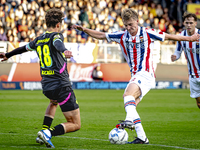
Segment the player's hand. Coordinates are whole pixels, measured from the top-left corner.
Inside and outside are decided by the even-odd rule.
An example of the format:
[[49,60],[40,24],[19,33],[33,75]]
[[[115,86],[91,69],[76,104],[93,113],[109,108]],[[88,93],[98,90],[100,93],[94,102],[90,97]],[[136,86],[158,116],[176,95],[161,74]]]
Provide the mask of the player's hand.
[[7,60],[9,59],[5,56],[5,53],[0,53],[0,59],[3,59],[1,60],[2,62]]
[[75,29],[82,31],[85,29],[81,26],[77,25],[72,25],[72,28]]
[[65,49],[64,54],[66,58],[70,58],[73,57],[72,52],[67,50],[66,51]]
[[191,36],[191,40],[190,41],[192,42],[197,41],[198,42],[200,38],[200,34],[196,33]]
[[176,55],[171,55],[171,60],[173,63],[176,59]]

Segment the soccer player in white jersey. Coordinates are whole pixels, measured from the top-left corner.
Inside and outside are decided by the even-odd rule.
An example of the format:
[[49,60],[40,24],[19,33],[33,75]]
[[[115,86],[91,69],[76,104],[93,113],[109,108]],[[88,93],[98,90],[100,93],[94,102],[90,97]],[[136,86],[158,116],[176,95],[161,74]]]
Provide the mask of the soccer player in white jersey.
[[[171,60],[174,61],[178,60],[180,57],[183,50],[184,52],[187,60],[187,64],[189,73],[190,95],[191,97],[196,99],[197,106],[200,108],[200,53],[200,49],[199,44],[200,46],[200,41],[198,40],[199,41],[189,42],[184,41],[178,42],[176,47],[175,52],[171,57]],[[197,17],[195,14],[189,13],[185,13],[183,16],[183,23],[185,27],[185,30],[184,30],[179,34],[182,35],[190,37],[195,34],[198,33],[200,33],[200,30],[196,28],[197,22]]]
[[183,36],[177,35],[171,35],[166,33],[160,32],[158,33],[151,29],[149,30],[143,27],[138,26],[138,14],[134,10],[130,9],[124,9],[122,13],[122,19],[126,30],[112,33],[106,33],[93,30],[76,25],[73,25],[72,28],[77,29],[86,33],[92,37],[98,39],[102,40],[106,40],[109,42],[114,41],[120,44],[123,54],[127,62],[130,67],[130,71],[132,76],[127,86],[123,95],[125,111],[126,111],[126,116],[125,121],[121,121],[120,123],[115,126],[118,128],[127,128],[136,130],[137,138],[131,142],[127,143],[134,144],[148,144],[149,142],[141,123],[141,120],[136,110],[136,107],[149,90],[155,86],[155,78],[153,66],[152,50],[153,48],[154,40],[164,41],[165,39],[169,39],[179,41],[194,41],[198,39],[200,35],[196,34],[190,37]]

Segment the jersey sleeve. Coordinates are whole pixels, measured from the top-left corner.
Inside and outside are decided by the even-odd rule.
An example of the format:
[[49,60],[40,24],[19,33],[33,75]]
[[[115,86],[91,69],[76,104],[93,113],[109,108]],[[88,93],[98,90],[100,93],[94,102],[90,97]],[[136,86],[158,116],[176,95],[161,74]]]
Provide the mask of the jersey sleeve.
[[26,50],[29,51],[35,51],[36,49],[36,45],[35,47],[37,39],[36,37],[33,41],[29,42],[26,46]]
[[53,40],[53,46],[59,51],[63,52],[68,49],[65,48],[65,46],[63,42],[64,38],[62,34],[58,33],[59,34],[54,35]]
[[152,29],[147,29],[149,30],[146,30],[150,38],[155,41],[155,40],[164,41],[165,39],[165,33],[163,32],[158,32]]
[[54,42],[59,41],[63,42],[64,38],[62,34],[60,33],[58,33],[54,35],[53,38],[53,44],[54,46]]
[[121,37],[123,36],[124,32],[125,31],[120,31],[120,32],[106,33],[106,37],[108,42],[112,42],[113,41],[119,43],[120,43]]
[[181,42],[179,41],[176,42],[176,47],[175,51],[173,55],[176,55],[176,59],[177,61],[180,57],[183,49],[182,50]]

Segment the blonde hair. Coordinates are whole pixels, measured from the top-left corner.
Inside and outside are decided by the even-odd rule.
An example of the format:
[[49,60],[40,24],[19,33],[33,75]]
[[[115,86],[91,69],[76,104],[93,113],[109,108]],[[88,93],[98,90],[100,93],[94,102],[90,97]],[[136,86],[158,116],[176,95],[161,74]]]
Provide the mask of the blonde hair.
[[138,20],[138,16],[137,12],[130,8],[127,8],[122,11],[122,15],[120,16],[122,16],[122,20],[125,21],[126,21],[132,18],[132,19],[137,20]]

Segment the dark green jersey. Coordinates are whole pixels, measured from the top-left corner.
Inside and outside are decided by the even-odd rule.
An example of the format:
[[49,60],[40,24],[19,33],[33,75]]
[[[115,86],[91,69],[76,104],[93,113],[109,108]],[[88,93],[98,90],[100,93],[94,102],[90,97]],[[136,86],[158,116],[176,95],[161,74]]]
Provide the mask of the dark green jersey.
[[63,36],[61,33],[53,32],[47,32],[42,35],[36,38],[28,44],[26,45],[26,49],[29,50],[35,50],[37,53],[40,60],[40,64],[42,80],[41,82],[42,84],[43,91],[47,91],[56,89],[62,87],[69,86],[71,85],[69,79],[69,77],[67,69],[67,62],[66,58],[63,57],[63,53],[59,50],[55,49],[54,42],[58,40],[61,42],[63,41]]

